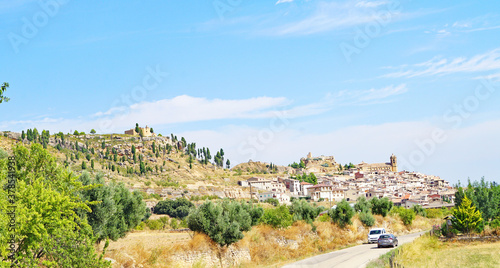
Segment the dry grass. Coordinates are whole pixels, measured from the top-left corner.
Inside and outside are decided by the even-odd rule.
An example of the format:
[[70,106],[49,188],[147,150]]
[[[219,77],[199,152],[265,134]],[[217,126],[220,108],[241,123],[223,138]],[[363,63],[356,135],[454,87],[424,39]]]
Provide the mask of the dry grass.
[[424,236],[417,239],[412,243],[402,246],[402,253],[397,256],[396,261],[406,267],[494,267],[500,267],[500,260],[497,253],[500,252],[500,242],[490,243],[472,242],[474,243],[448,242],[442,242],[432,236]]
[[[263,267],[281,265],[319,254],[328,252],[353,245],[365,243],[369,228],[364,227],[356,215],[352,224],[343,229],[329,222],[314,222],[316,232],[311,225],[300,221],[295,223],[287,229],[275,229],[266,225],[254,226],[250,231],[246,233],[244,238],[232,246],[233,249],[245,251],[250,254],[251,262],[241,262],[238,267]],[[116,267],[130,265],[132,257],[137,264],[141,264],[145,267],[212,267],[204,263],[201,259],[189,265],[176,263],[179,255],[193,255],[197,253],[207,253],[213,256],[217,254],[217,246],[205,235],[197,234],[190,238],[188,234],[182,234],[155,232],[139,232],[130,234],[124,239],[110,244],[111,251],[105,256],[118,260]],[[398,216],[389,216],[385,218],[376,215],[376,227],[385,227],[388,231],[399,235],[429,229],[440,220],[417,217],[411,227],[404,226]],[[166,239],[171,239],[170,243],[162,243]],[[161,238],[153,238],[157,235]]]

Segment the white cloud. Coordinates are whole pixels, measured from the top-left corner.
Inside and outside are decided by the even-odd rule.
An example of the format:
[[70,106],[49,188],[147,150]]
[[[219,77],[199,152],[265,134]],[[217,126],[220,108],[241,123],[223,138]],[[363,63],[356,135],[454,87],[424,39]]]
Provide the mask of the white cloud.
[[493,74],[482,76],[475,77],[475,79],[484,79],[494,81],[500,81],[500,73],[496,73],[494,74]]
[[274,4],[277,5],[282,3],[286,3],[293,2],[293,0],[279,0]]
[[390,98],[407,92],[408,90],[406,84],[401,84],[396,86],[392,85],[384,88],[377,89],[373,88],[368,90],[344,90],[339,92],[336,97],[337,103],[344,104],[357,104],[362,105],[379,103],[381,102],[386,103],[392,101]]
[[399,5],[388,5],[389,2],[383,1],[374,1],[370,2],[366,1],[359,2],[351,1],[341,3],[337,2],[319,2],[316,10],[312,15],[297,22],[293,22],[285,25],[273,28],[266,33],[273,35],[309,35],[343,28],[350,27],[375,21],[380,18],[376,11],[383,11],[385,16],[389,13],[389,18],[384,17],[384,20],[395,21],[401,14]]
[[356,2],[356,7],[373,8],[383,5],[389,4],[391,2],[387,1],[361,1],[357,3]]
[[401,66],[399,71],[387,74],[382,76],[383,77],[396,78],[405,77],[409,78],[423,76],[443,75],[455,73],[469,73],[487,71],[496,70],[500,69],[500,47],[482,54],[476,55],[470,58],[460,57],[452,59],[445,59],[437,57],[425,62],[420,63],[409,66]]

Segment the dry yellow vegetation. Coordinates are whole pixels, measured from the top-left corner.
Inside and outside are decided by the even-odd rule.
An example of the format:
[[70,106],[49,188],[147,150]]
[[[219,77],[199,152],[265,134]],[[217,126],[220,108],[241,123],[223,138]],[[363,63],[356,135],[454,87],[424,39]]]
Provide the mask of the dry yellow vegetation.
[[420,268],[427,267],[490,267],[500,267],[500,258],[498,258],[500,250],[500,242],[491,243],[487,242],[474,242],[470,243],[464,242],[442,242],[433,236],[422,236],[412,243],[402,246],[401,252],[394,260],[405,267],[416,267]]
[[[244,238],[230,247],[233,252],[243,253],[249,258],[236,261],[232,260],[225,260],[225,265],[232,267],[263,267],[281,265],[316,255],[366,242],[366,236],[369,228],[363,226],[356,215],[352,224],[343,229],[332,223],[318,221],[314,222],[315,232],[311,225],[301,221],[296,222],[290,227],[286,229],[274,229],[266,225],[254,226],[250,231],[246,232]],[[165,235],[163,232],[148,232],[136,232],[110,244],[111,251],[105,255],[117,261],[113,267],[124,267],[133,262],[140,264],[144,267],[205,267],[220,266],[213,260],[217,255],[217,246],[204,234],[195,234],[186,239],[187,234],[182,234],[177,241],[170,239],[168,244],[154,236],[173,238],[172,234]],[[403,225],[399,217],[389,216],[384,218],[376,215],[376,226],[385,227],[388,231],[398,235],[430,229],[432,225],[438,223],[440,219],[429,219],[417,216],[411,227]],[[187,261],[183,256],[190,256],[191,260]],[[212,261],[208,260],[207,256],[212,256]]]

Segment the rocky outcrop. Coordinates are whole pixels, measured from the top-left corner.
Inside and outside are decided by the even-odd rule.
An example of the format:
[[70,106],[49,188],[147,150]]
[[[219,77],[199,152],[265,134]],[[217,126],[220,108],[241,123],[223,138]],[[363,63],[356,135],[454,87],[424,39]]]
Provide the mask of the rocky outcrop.
[[[220,267],[220,261],[215,251],[185,251],[187,252],[177,253],[172,257],[172,261],[175,265],[183,267],[192,267],[196,264],[203,264],[204,267]],[[222,263],[223,267],[232,267],[237,266],[242,263],[251,261],[251,257],[250,252],[248,248],[238,248],[232,245],[222,254]]]

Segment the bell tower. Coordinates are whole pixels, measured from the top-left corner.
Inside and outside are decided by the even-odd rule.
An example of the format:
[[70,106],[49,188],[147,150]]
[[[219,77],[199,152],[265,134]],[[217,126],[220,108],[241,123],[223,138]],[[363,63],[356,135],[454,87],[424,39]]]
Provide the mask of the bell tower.
[[399,171],[397,169],[397,158],[393,153],[390,158],[391,170],[391,171],[395,172]]

